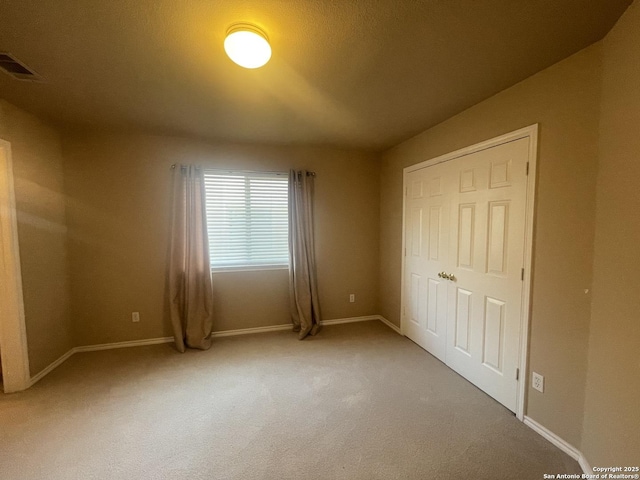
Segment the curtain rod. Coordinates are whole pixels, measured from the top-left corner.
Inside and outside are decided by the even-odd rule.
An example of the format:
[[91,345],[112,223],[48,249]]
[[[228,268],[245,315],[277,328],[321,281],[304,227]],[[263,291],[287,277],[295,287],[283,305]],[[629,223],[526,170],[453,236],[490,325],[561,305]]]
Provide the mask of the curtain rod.
[[[281,175],[288,175],[288,172],[276,171],[266,171],[244,170],[234,170],[226,169],[206,168],[206,170],[211,170],[220,172],[237,173],[261,173]],[[316,176],[316,172],[308,171],[306,176]],[[178,165],[173,163],[170,168],[173,169]],[[180,166],[183,168],[185,166]]]

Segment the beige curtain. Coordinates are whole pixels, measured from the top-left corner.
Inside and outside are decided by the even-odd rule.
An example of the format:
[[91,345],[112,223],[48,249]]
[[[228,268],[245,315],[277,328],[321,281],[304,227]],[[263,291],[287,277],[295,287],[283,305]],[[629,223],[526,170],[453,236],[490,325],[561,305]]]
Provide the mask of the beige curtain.
[[303,339],[308,335],[315,335],[320,327],[320,314],[317,290],[316,268],[314,248],[313,215],[313,178],[306,170],[298,171],[290,170],[289,179],[289,261],[290,308],[294,332],[299,332],[299,339]]
[[173,326],[176,348],[183,353],[186,347],[201,349],[209,349],[211,344],[213,299],[208,240],[206,222],[204,178],[202,169],[191,165],[179,166],[174,167],[172,221],[170,243],[170,254],[168,270],[168,284],[171,322]]

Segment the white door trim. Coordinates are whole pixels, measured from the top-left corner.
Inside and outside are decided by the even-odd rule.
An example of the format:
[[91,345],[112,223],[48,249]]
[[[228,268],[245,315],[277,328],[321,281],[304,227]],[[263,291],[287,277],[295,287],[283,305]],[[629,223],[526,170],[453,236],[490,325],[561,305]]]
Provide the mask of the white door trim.
[[465,156],[503,144],[529,137],[529,147],[525,223],[525,236],[523,265],[525,269],[521,310],[521,325],[519,371],[520,371],[517,397],[516,417],[523,422],[526,407],[528,346],[532,275],[534,214],[535,203],[537,162],[538,124],[529,126],[465,148],[412,165],[403,169],[403,194],[401,268],[401,333],[405,336],[404,321],[405,291],[405,255],[406,243],[405,232],[406,202],[408,190],[407,179],[407,174],[414,171]]
[[0,267],[2,278],[0,285],[0,350],[3,373],[3,383],[5,393],[16,392],[30,387],[30,377],[20,262],[11,151],[10,143],[0,139]]

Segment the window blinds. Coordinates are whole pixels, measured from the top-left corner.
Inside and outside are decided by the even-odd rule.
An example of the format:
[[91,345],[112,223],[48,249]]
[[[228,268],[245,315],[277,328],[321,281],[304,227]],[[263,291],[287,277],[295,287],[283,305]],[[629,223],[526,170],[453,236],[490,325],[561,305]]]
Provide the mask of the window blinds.
[[288,265],[288,176],[284,174],[244,172],[236,172],[228,173],[205,169],[206,213],[210,252],[210,261],[212,269],[263,267]]

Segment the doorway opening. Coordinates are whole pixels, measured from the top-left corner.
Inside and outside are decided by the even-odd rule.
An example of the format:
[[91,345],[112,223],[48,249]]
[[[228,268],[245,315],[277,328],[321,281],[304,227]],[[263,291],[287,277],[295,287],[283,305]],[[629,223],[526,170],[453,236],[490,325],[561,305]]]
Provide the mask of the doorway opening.
[[16,213],[11,147],[10,143],[0,139],[0,270],[2,277],[0,284],[0,367],[2,371],[2,384],[5,394],[26,389],[30,386],[30,377],[21,275]]

